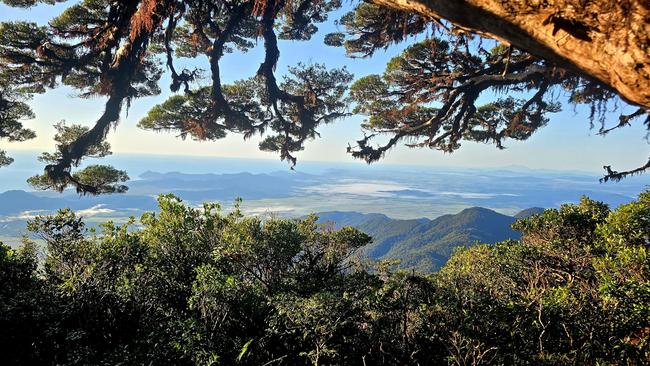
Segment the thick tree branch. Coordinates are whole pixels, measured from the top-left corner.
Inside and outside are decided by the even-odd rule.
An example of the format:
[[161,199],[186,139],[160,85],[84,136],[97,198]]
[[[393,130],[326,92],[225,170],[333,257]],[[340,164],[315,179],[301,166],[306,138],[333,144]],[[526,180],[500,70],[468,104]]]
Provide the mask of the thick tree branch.
[[536,56],[590,78],[595,79],[615,90],[627,101],[645,107],[650,107],[650,55],[647,48],[650,43],[650,8],[645,0],[635,0],[585,3],[577,0],[521,1],[499,0],[370,0],[375,4],[401,10],[412,11],[434,19],[443,18],[461,28],[511,44]]
[[[104,139],[111,123],[118,122],[123,103],[130,96],[132,79],[144,56],[149,40],[149,36],[154,26],[146,24],[133,24],[132,26],[141,28],[136,31],[132,29],[130,38],[126,39],[116,52],[108,70],[106,74],[110,87],[109,98],[105,105],[105,110],[92,128],[74,141],[61,149],[61,156],[56,163],[47,165],[45,169],[45,173],[49,180],[60,190],[64,189],[67,184],[72,184],[76,186],[78,193],[94,193],[99,187],[89,187],[73,179],[70,173],[72,166],[77,166],[82,158],[86,155],[88,148]],[[155,9],[167,9],[166,4],[159,4],[160,8],[152,9],[148,15],[155,24],[159,24],[165,18],[165,14],[156,14]],[[131,7],[124,17],[132,21],[141,9],[136,5]]]

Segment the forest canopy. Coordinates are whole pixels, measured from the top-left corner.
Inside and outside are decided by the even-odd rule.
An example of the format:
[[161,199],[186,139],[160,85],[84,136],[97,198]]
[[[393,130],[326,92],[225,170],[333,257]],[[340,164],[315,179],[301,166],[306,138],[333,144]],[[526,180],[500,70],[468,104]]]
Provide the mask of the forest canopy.
[[0,244],[0,341],[6,351],[0,355],[4,365],[113,365],[117,364],[178,365],[518,365],[644,365],[650,358],[650,270],[647,251],[650,234],[650,193],[644,191],[637,200],[611,210],[605,204],[583,197],[579,204],[569,204],[514,223],[514,228],[522,232],[522,239],[490,245],[478,245],[458,250],[438,273],[417,273],[410,270],[393,271],[391,262],[368,263],[357,253],[372,239],[350,227],[334,230],[328,225],[317,225],[315,216],[294,220],[243,216],[237,206],[226,213],[215,203],[192,209],[172,195],[158,197],[159,209],[121,226],[107,221],[98,231],[87,226],[83,219],[66,209],[53,216],[39,216],[29,223],[30,230],[45,244],[44,251],[28,238],[19,250]]
[[[169,72],[173,96],[153,108],[138,124],[143,129],[172,132],[183,138],[215,141],[235,132],[246,138],[263,135],[259,149],[276,152],[293,166],[306,141],[318,137],[318,127],[353,114],[365,115],[364,136],[346,148],[352,157],[374,163],[398,144],[452,152],[461,147],[461,141],[476,141],[504,148],[507,139],[524,140],[546,124],[563,104],[587,105],[591,112],[585,117],[603,135],[636,122],[650,126],[647,79],[648,8],[631,1],[621,4],[598,0],[590,9],[621,17],[625,25],[607,28],[568,1],[563,9],[559,1],[523,9],[512,9],[514,16],[555,11],[537,25],[565,43],[574,42],[575,59],[567,58],[562,46],[541,48],[523,21],[519,25],[521,33],[507,37],[468,16],[459,20],[454,14],[471,14],[467,10],[490,8],[491,1],[459,1],[446,13],[442,2],[421,3],[382,0],[344,4],[339,0],[249,0],[143,0],[126,2],[86,0],[71,4],[44,26],[28,21],[0,22],[0,139],[19,142],[35,135],[21,123],[33,115],[26,101],[34,95],[65,85],[75,89],[80,98],[103,97],[106,109],[91,126],[63,125],[57,127],[56,152],[43,154],[44,174],[28,179],[35,188],[61,190],[71,187],[84,194],[124,192],[127,173],[111,166],[95,165],[80,168],[83,159],[110,154],[105,140],[110,128],[118,123],[121,113],[139,98],[161,93],[160,76]],[[299,64],[292,67],[278,80],[276,67],[281,56],[277,40],[308,41],[333,12],[344,6],[351,10],[336,21],[342,31],[324,36],[327,46],[343,47],[350,57],[367,57],[396,43],[411,42],[406,50],[389,61],[383,74],[354,77],[345,69],[330,69],[318,64]],[[221,79],[221,60],[226,53],[250,51],[259,42],[265,51],[258,70],[248,78],[225,85]],[[578,46],[593,47],[601,43],[619,52],[615,31],[626,32],[628,41],[620,63],[609,68],[623,76],[615,83],[584,63],[597,54],[585,55]],[[607,166],[603,182],[646,171],[650,160],[635,169],[618,172]],[[205,60],[206,70],[179,68],[179,59]],[[25,7],[62,1],[2,1],[9,6]],[[621,111],[617,121],[606,120],[607,112],[613,108]],[[638,84],[624,82],[630,69],[636,72]],[[0,166],[12,161],[1,151]],[[633,111],[623,114],[623,106],[630,102]]]

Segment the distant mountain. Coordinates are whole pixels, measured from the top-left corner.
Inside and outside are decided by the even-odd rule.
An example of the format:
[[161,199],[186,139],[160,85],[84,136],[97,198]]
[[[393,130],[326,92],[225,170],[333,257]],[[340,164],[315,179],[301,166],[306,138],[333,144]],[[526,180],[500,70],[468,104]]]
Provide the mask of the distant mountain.
[[333,222],[336,227],[352,226],[372,236],[374,241],[363,249],[364,254],[373,259],[400,259],[402,268],[413,268],[420,271],[434,271],[438,269],[446,262],[453,252],[454,248],[468,246],[478,242],[490,244],[509,239],[520,239],[520,234],[509,227],[517,219],[488,209],[479,207],[471,207],[453,215],[445,215],[432,220],[426,218],[409,220],[396,220],[380,214],[364,214],[356,212],[329,212],[319,213],[319,223]]
[[513,216],[516,219],[523,219],[536,215],[540,214],[544,212],[544,208],[538,207],[533,207],[531,208],[525,209],[521,211]]
[[30,193],[20,190],[12,190],[0,193],[0,215],[18,214],[25,211],[40,210],[52,210],[61,207],[60,204],[61,200],[54,198],[40,197]]
[[117,211],[132,210],[145,211],[157,209],[157,202],[153,197],[137,195],[129,195],[121,194],[94,196],[63,195],[55,196],[42,196],[35,193],[27,192],[20,190],[13,190],[0,193],[0,216],[23,214],[30,211],[53,211],[62,208],[70,208],[74,210],[83,210],[92,208],[101,205],[102,208]]
[[131,216],[137,217],[146,211],[157,210],[157,203],[155,198],[147,196],[120,194],[95,196],[63,195],[41,195],[37,193],[27,192],[20,190],[12,190],[0,193],[0,237],[6,243],[17,242],[19,237],[26,233],[27,221],[35,216],[53,214],[57,209],[69,208],[75,211],[80,216],[86,219],[86,224],[90,227],[96,226],[101,222],[112,220],[116,222],[125,221]]
[[252,199],[290,197],[298,187],[302,187],[307,182],[313,180],[312,176],[303,173],[265,174],[254,174],[246,172],[229,174],[187,174],[178,172],[162,173],[147,171],[139,176],[140,180],[129,181],[129,194],[145,194],[149,195],[161,193],[172,193],[186,200],[197,202],[220,200],[218,201],[231,201],[238,197],[248,200]]

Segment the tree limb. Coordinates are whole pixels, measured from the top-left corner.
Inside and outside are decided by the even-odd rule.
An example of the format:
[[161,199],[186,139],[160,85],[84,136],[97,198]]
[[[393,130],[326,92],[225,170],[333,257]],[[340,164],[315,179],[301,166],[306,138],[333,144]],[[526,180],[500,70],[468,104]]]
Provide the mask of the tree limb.
[[370,0],[375,4],[401,10],[411,11],[434,19],[443,18],[460,28],[511,44],[536,56],[590,78],[595,79],[615,90],[628,102],[650,108],[650,57],[647,46],[650,42],[650,24],[646,21],[650,15],[650,8],[645,0],[613,1],[598,1],[585,4],[579,0],[519,1],[489,0]]

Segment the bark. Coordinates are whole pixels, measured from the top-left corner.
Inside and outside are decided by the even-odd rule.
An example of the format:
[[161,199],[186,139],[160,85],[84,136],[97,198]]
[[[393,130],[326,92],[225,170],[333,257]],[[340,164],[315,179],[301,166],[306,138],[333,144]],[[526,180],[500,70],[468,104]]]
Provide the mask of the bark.
[[585,77],[598,80],[619,93],[626,101],[648,108],[650,104],[650,1],[646,0],[412,0],[368,0],[378,5],[419,13],[425,16],[446,20],[457,26],[510,44],[561,67],[569,69]]

